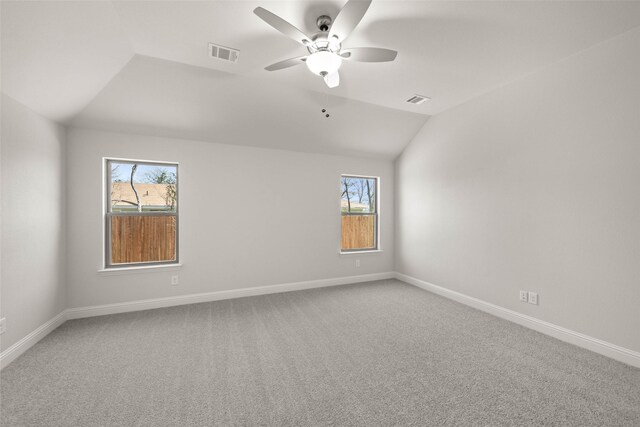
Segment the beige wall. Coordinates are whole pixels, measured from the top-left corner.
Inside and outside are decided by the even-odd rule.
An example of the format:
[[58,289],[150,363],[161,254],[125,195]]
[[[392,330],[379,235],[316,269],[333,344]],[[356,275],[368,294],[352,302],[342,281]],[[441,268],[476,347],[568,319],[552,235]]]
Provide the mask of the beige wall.
[[[179,295],[393,271],[393,162],[226,145],[213,143],[70,129],[68,154],[69,308]],[[103,243],[102,220],[102,157],[110,157],[179,162],[180,256],[183,266],[179,273],[180,285],[170,286],[170,277],[174,272],[158,271],[120,275],[101,275]],[[381,223],[382,253],[354,255],[339,255],[340,237],[340,173],[381,176]],[[355,268],[355,258],[361,260],[361,267]]]
[[1,258],[0,267],[1,317],[6,317],[7,330],[1,337],[1,350],[6,349],[66,309],[65,282],[65,168],[65,132],[63,128],[38,115],[4,94],[2,98],[1,143],[0,153],[1,163]]
[[[640,164],[640,30],[636,29],[432,118],[396,162],[397,190],[396,268],[399,272],[640,352]],[[539,292],[539,306],[519,302],[517,296],[520,289]]]

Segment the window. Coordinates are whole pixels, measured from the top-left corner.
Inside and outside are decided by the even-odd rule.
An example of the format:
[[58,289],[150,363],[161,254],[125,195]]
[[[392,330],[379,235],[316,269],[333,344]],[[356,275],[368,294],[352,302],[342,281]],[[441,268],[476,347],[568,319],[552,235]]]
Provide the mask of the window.
[[343,175],[341,179],[341,221],[342,225],[341,252],[348,252],[378,249],[378,178]]
[[125,267],[143,265],[170,264],[178,262],[178,165],[174,163],[165,163],[129,160],[106,159],[106,197],[105,228],[106,232],[105,267]]

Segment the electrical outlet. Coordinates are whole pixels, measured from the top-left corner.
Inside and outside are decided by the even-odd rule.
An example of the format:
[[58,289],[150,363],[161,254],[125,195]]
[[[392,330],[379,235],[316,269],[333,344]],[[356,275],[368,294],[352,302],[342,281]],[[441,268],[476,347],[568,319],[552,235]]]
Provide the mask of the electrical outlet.
[[528,302],[531,304],[537,305],[538,303],[538,294],[534,292],[528,292]]
[[171,285],[173,286],[177,286],[179,283],[179,276],[177,275],[173,275],[171,278]]
[[6,318],[2,318],[1,320],[0,318],[0,334],[4,333],[6,330]]
[[526,291],[520,290],[519,297],[520,301],[523,302],[528,302],[528,292]]
[[360,268],[360,261],[361,260],[357,259],[355,261],[355,266],[356,268]]

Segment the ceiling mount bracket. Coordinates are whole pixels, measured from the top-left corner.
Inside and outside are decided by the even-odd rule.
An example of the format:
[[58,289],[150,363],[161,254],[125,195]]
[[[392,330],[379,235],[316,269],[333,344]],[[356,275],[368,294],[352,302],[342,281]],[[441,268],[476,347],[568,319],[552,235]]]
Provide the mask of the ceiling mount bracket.
[[316,23],[317,27],[321,30],[320,31],[324,32],[328,31],[332,23],[332,19],[330,16],[326,15],[322,15],[317,18]]

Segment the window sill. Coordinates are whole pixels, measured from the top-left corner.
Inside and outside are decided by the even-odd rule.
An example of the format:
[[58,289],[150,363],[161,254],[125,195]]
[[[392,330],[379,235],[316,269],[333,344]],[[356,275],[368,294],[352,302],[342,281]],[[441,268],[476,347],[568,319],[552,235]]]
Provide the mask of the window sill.
[[362,254],[377,253],[381,253],[384,251],[380,249],[375,249],[377,250],[369,250],[353,251],[349,251],[345,252],[341,251],[338,253],[341,255],[355,255]]
[[101,269],[96,272],[100,275],[117,275],[134,274],[138,274],[148,272],[168,271],[172,271],[179,270],[182,266],[182,264],[177,263],[175,264],[151,265],[152,266],[141,266],[123,267],[107,268]]

